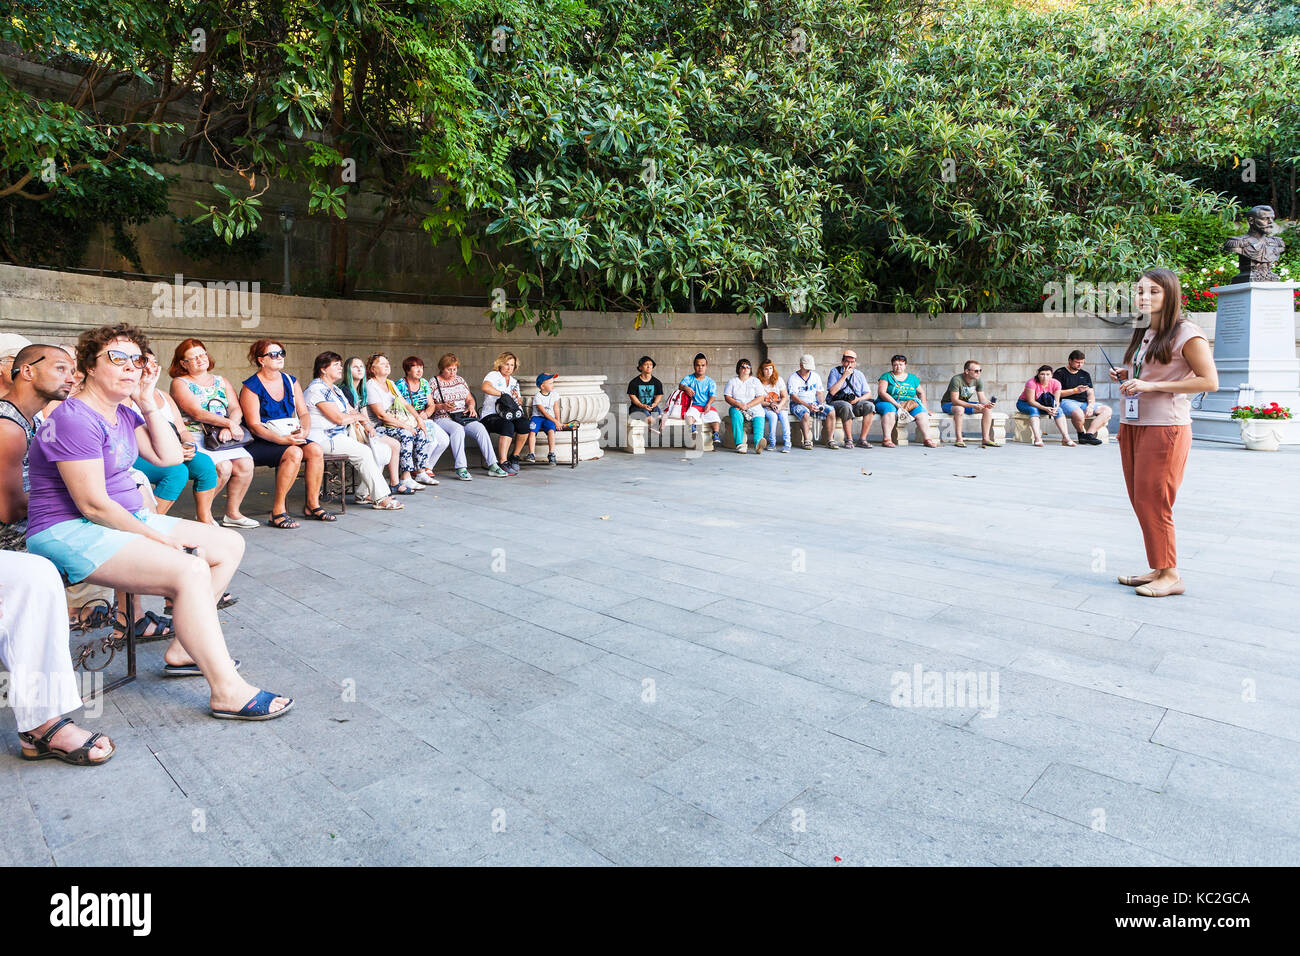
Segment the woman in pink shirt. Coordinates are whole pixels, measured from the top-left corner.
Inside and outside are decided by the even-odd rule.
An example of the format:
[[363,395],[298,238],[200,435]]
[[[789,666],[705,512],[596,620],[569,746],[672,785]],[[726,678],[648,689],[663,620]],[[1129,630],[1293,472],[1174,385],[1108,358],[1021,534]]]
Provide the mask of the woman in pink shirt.
[[[1016,406],[1018,411],[1028,416],[1034,438],[1033,444],[1038,447],[1043,447],[1040,416],[1045,415],[1052,418],[1061,435],[1062,444],[1073,447],[1077,443],[1069,438],[1066,423],[1066,419],[1060,406],[1058,395],[1061,389],[1060,382],[1053,378],[1051,365],[1044,365],[1039,367],[1035,377],[1026,382],[1025,387],[1017,401]],[[1051,398],[1045,400],[1045,395]]]
[[1136,286],[1136,310],[1150,321],[1147,327],[1135,329],[1120,368],[1111,370],[1110,379],[1122,383],[1119,439],[1122,467],[1130,500],[1139,521],[1151,570],[1143,574],[1118,577],[1119,583],[1135,588],[1139,596],[1162,597],[1185,592],[1178,570],[1172,510],[1191,446],[1190,394],[1218,391],[1218,376],[1210,346],[1203,330],[1183,317],[1181,285],[1176,273],[1160,267],[1143,272]]

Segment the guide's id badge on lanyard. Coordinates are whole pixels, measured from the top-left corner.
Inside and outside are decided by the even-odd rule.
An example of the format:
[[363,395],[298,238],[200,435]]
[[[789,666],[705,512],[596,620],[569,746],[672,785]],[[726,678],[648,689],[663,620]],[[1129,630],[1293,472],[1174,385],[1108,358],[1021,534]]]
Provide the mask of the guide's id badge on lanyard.
[[[1129,421],[1135,421],[1139,419],[1139,397],[1135,395],[1125,399],[1124,420]],[[1133,369],[1133,379],[1139,378],[1146,351],[1150,342],[1143,344],[1141,351],[1135,357]]]

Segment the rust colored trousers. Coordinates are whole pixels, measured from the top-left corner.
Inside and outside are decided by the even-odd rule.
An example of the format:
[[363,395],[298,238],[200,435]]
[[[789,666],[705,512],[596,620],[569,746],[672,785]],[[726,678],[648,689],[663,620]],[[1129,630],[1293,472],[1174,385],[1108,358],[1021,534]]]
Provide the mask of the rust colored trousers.
[[1149,567],[1154,570],[1177,567],[1176,540],[1172,512],[1177,492],[1183,480],[1192,438],[1191,425],[1158,425],[1136,426],[1121,423],[1119,438],[1122,469],[1129,497],[1143,534]]

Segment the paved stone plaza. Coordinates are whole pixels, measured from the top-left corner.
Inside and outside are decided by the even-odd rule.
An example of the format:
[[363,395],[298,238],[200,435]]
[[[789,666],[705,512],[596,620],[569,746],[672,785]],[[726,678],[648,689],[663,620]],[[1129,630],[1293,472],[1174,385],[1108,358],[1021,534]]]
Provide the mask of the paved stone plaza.
[[[615,454],[578,468],[532,469],[511,480],[450,481],[408,499],[401,514],[351,508],[335,526],[303,521],[300,531],[254,530],[233,590],[241,600],[222,615],[232,650],[252,682],[296,697],[294,713],[264,724],[209,719],[203,680],[160,680],[162,643],[141,646],[140,680],[109,695],[102,719],[86,722],[113,735],[119,752],[102,770],[19,762],[11,713],[0,718],[8,755],[0,758],[0,862],[7,864],[835,864],[1295,864],[1300,862],[1300,499],[1300,456],[1197,444],[1176,513],[1187,596],[1144,600],[1113,581],[1146,565],[1113,444],[1103,448],[885,449],[754,455]],[[983,693],[973,700],[930,695],[934,681],[969,673]],[[268,475],[261,473],[246,510],[264,519]]]

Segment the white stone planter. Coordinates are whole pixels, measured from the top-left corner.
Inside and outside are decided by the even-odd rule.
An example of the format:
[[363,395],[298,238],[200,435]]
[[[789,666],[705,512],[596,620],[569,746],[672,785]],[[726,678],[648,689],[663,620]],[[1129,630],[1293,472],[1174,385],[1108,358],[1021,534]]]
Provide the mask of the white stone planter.
[[1242,441],[1247,449],[1261,451],[1277,451],[1283,440],[1285,420],[1255,419],[1240,419]]
[[[601,445],[602,429],[598,426],[610,412],[610,402],[602,387],[608,377],[604,375],[567,375],[562,373],[554,380],[552,391],[560,396],[556,404],[557,418],[562,422],[579,421],[579,460],[591,460],[603,457],[604,451]],[[531,400],[539,391],[534,382],[520,382],[520,390],[531,411]],[[568,437],[557,432],[557,453],[563,461],[568,450],[560,446],[568,441]],[[544,452],[545,440],[539,435],[538,452]]]

